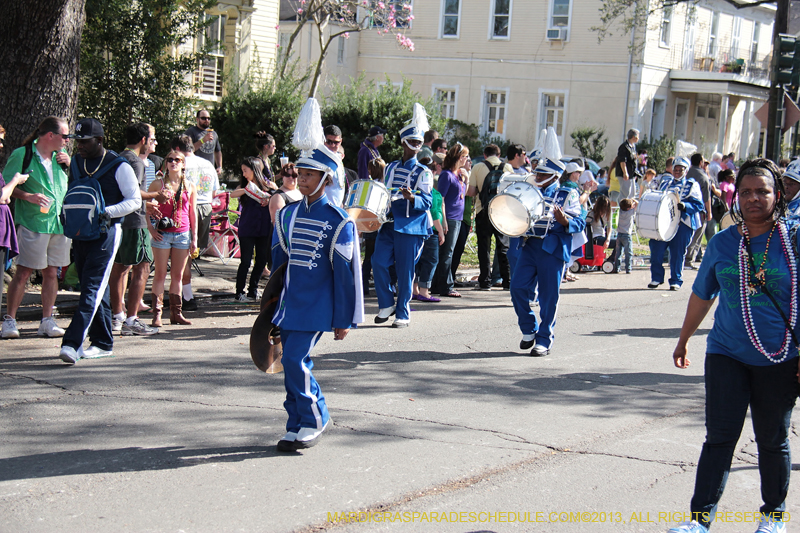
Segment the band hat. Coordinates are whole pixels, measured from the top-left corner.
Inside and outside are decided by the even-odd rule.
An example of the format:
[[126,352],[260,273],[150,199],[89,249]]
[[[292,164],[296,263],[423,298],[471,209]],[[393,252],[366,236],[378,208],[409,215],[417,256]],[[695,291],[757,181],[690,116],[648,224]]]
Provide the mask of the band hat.
[[77,140],[84,140],[99,137],[105,137],[102,124],[96,118],[84,118],[77,123],[75,127],[75,132],[71,137]]
[[574,172],[581,172],[581,173],[585,171],[585,168],[581,165],[575,162],[571,162],[566,165],[566,170],[564,171],[568,174],[572,174]]
[[685,157],[681,156],[676,156],[673,161],[673,168],[676,166],[680,166],[686,168],[686,169],[690,168],[690,166],[689,162]]
[[548,158],[544,158],[537,166],[532,172],[539,174],[558,175],[564,174],[566,167],[561,161]]
[[528,158],[532,161],[536,160],[537,161],[544,157],[544,150],[547,134],[547,129],[542,129],[539,135],[536,145],[533,150],[528,153]]
[[800,168],[796,168],[792,169],[791,166],[782,175],[783,178],[789,178],[799,183],[800,183]]
[[424,135],[430,128],[427,118],[427,114],[423,106],[418,103],[414,103],[412,117],[409,124],[400,130],[400,139],[402,140],[406,139],[424,141]]
[[378,135],[385,135],[388,131],[378,126],[374,126],[369,130],[368,135],[370,137],[374,137]]
[[335,175],[341,163],[339,156],[323,146],[319,147],[311,151],[310,154],[305,155],[298,160],[295,165],[296,168],[307,168],[321,171],[324,174],[330,174]]
[[795,159],[788,165],[782,177],[787,177],[795,181],[800,182],[800,160]]

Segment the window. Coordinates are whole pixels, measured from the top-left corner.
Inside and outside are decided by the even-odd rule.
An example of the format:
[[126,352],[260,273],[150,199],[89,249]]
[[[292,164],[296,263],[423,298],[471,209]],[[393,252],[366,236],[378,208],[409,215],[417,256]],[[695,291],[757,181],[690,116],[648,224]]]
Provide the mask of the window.
[[434,98],[438,105],[442,117],[446,119],[455,119],[456,117],[457,88],[445,87],[438,87],[434,86]]
[[337,60],[337,65],[344,65],[345,61],[346,38],[342,35],[338,37]]
[[209,56],[208,60],[202,61],[195,72],[194,82],[198,86],[198,93],[202,95],[221,97],[223,84],[222,77],[224,69],[224,45],[226,16],[205,15],[207,20],[214,18],[213,22],[196,38],[197,50],[208,48]]
[[550,28],[563,27],[569,26],[570,16],[570,0],[552,0],[551,9]]
[[[383,6],[393,10],[393,14],[395,19],[395,28],[411,28],[411,21],[408,17],[412,14],[412,0],[386,0],[382,2],[373,0],[372,3],[378,11],[383,11]],[[384,27],[384,21],[382,17],[380,18],[372,18],[371,23],[371,27]],[[357,25],[355,18],[352,22]]]
[[543,93],[541,96],[542,107],[540,115],[541,117],[541,129],[553,127],[559,139],[563,139],[565,103],[565,94],[561,93]]
[[720,16],[719,12],[713,12],[711,22],[709,38],[708,51],[708,57],[716,57],[718,50],[718,45],[719,23]]
[[491,22],[492,25],[490,38],[495,39],[507,39],[509,36],[511,9],[511,0],[494,0],[494,3]]
[[457,38],[459,34],[460,8],[461,0],[443,0],[443,6],[442,27],[441,36],[444,37]]
[[672,5],[667,7],[664,7],[662,21],[660,31],[660,45],[669,47],[670,42],[671,22],[673,11]]
[[753,35],[751,48],[750,59],[750,63],[754,65],[756,63],[758,55],[758,47],[760,38],[761,24],[760,22],[755,22],[753,29]]
[[506,107],[506,91],[487,91],[485,94],[485,101],[483,127],[486,133],[494,134],[500,136],[505,136],[505,131],[504,126]]
[[741,37],[742,17],[734,17],[733,24],[733,30],[731,36],[731,47],[730,49],[731,59],[738,59]]

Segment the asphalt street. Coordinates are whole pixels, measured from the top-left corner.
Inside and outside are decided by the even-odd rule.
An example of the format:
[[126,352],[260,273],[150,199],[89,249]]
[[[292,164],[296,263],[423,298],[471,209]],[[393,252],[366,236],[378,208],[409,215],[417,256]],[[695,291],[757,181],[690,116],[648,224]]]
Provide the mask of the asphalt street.
[[[21,322],[23,339],[0,342],[0,532],[290,532],[294,531],[553,532],[663,532],[687,513],[704,432],[703,369],[705,338],[714,320],[709,316],[690,344],[691,369],[674,369],[671,356],[684,314],[694,271],[681,291],[647,290],[648,272],[641,267],[630,274],[582,273],[580,281],[563,285],[554,349],[546,358],[531,358],[518,349],[520,337],[508,292],[464,290],[462,298],[435,303],[414,303],[410,328],[402,330],[371,324],[378,305],[374,297],[367,299],[368,322],[339,342],[326,333],[315,350],[315,374],[328,401],[333,425],[316,448],[293,454],[279,454],[274,446],[284,432],[283,375],[264,375],[251,363],[247,343],[257,306],[235,304],[229,299],[204,299],[198,312],[187,313],[194,326],[168,326],[155,338],[117,337],[113,358],[83,361],[69,367],[57,359],[59,340],[37,338],[35,322]],[[760,507],[759,480],[752,429],[747,421],[714,532],[755,532],[752,514]],[[800,522],[800,493],[796,476],[789,494],[788,509]],[[797,450],[796,415],[791,444]]]

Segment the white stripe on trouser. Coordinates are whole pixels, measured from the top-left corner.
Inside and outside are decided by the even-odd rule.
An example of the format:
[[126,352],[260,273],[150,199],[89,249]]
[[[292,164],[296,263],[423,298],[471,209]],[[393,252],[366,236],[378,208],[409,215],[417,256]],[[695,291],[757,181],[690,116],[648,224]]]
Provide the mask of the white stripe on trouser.
[[[317,429],[322,429],[322,422],[321,415],[317,406],[317,397],[311,393],[310,385],[311,373],[301,359],[301,367],[305,376],[304,385],[305,393],[312,399],[311,408],[317,423]],[[310,355],[311,351],[319,339],[323,332],[317,332],[315,336],[312,338],[307,350],[305,351]]]
[[103,296],[109,281],[111,271],[113,267],[115,258],[121,242],[122,232],[120,225],[118,223],[115,229],[113,249],[108,263],[105,270],[95,298],[94,307],[84,330],[79,347],[81,347],[87,336],[99,307],[102,303]]

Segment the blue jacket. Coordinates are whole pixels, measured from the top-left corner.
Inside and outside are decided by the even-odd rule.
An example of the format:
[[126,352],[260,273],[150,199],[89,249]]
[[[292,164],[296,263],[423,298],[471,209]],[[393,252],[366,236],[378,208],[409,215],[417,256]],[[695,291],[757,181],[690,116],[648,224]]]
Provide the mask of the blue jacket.
[[545,198],[550,200],[553,206],[560,206],[568,217],[568,226],[563,226],[552,217],[552,210],[549,217],[544,217],[535,223],[526,237],[533,238],[543,238],[542,249],[565,262],[570,261],[573,243],[572,234],[582,232],[586,227],[585,215],[580,204],[580,196],[576,188],[560,187],[557,182],[541,192]]
[[351,328],[363,313],[363,300],[360,296],[361,281],[355,279],[360,269],[359,250],[355,227],[345,211],[331,204],[324,194],[309,206],[306,198],[299,202],[288,205],[277,214],[272,247],[273,264],[277,267],[288,261],[283,290],[273,320],[275,324],[289,330],[304,331],[330,331],[335,328]]
[[395,231],[406,234],[428,236],[432,234],[432,223],[429,211],[432,204],[431,190],[433,183],[433,176],[429,169],[418,162],[417,158],[413,157],[404,163],[400,160],[393,161],[386,168],[385,183],[393,198],[399,194],[394,190],[403,187],[409,187],[414,193],[414,201],[408,201],[401,197],[391,202],[391,212],[394,218],[393,226]]

